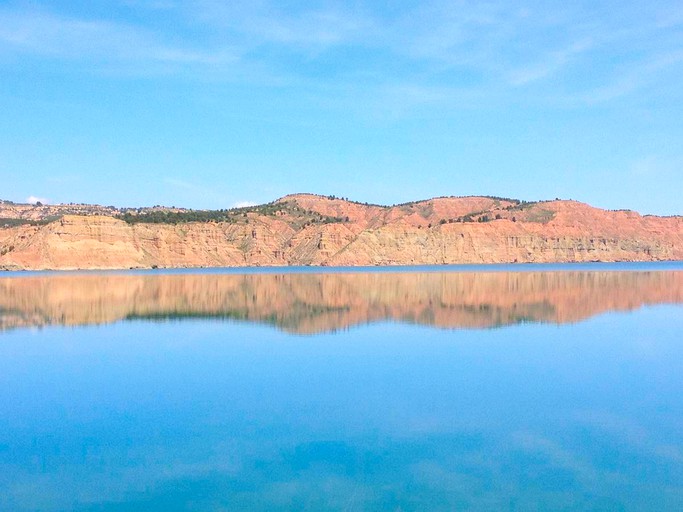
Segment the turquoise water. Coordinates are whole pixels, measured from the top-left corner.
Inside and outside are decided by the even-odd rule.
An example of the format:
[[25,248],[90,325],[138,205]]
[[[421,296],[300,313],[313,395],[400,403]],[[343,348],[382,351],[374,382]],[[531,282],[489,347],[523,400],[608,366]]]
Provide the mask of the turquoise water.
[[205,510],[679,510],[683,508],[683,295],[681,267],[669,266],[634,269],[579,269],[537,269],[524,276],[498,269],[495,275],[474,272],[470,277],[408,274],[333,278],[275,276],[204,278],[153,275],[97,275],[79,292],[83,277],[58,274],[10,278],[0,282],[0,315],[5,329],[0,334],[0,510],[154,511]]

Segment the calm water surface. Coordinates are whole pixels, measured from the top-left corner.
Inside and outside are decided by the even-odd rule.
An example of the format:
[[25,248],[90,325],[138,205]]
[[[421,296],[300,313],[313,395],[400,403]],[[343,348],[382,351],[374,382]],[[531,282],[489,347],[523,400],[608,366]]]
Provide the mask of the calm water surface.
[[683,264],[627,266],[613,265],[422,269],[382,271],[287,272],[43,273],[0,276],[0,511],[349,510],[683,510]]

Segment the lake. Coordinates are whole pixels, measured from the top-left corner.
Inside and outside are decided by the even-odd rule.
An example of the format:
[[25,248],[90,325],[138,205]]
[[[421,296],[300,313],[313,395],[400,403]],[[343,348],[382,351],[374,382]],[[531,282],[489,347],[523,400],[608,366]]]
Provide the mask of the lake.
[[341,269],[289,269],[32,273],[0,274],[0,511],[348,510],[683,510],[683,263]]

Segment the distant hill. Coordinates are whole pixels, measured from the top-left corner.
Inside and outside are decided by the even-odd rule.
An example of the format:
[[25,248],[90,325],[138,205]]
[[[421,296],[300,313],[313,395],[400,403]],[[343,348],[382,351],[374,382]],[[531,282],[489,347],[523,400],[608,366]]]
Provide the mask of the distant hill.
[[498,197],[442,197],[392,206],[370,205],[332,196],[294,194],[259,206],[219,210],[192,210],[172,207],[120,208],[91,205],[24,205],[0,201],[0,267],[6,269],[89,269],[175,267],[319,265],[388,265],[478,263],[683,260],[683,217],[642,216],[630,210],[606,211],[579,202],[562,200],[530,202]]

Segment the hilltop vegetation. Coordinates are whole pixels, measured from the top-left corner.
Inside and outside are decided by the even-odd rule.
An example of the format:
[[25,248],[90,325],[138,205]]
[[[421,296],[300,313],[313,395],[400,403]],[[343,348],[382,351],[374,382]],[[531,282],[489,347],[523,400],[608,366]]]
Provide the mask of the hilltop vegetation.
[[394,221],[402,217],[419,227],[433,228],[455,223],[487,223],[505,220],[517,222],[549,223],[555,216],[555,211],[545,205],[553,201],[542,201],[536,202],[498,196],[445,196],[419,201],[412,201],[390,206],[358,202],[332,195],[326,196],[311,194],[293,194],[268,203],[247,207],[207,210],[199,210],[156,205],[151,207],[128,208],[70,203],[54,205],[36,204],[21,204],[0,200],[0,228],[46,225],[67,215],[112,217],[130,224],[149,224],[172,225],[195,223],[247,224],[259,218],[276,218],[296,229],[313,225],[357,222],[360,218],[373,219],[380,224],[388,219]]
[[308,194],[293,194],[268,203],[247,207],[204,210],[159,206],[133,208],[80,204],[21,204],[0,200],[0,228],[46,225],[67,215],[112,217],[130,224],[149,224],[172,225],[198,223],[248,224],[258,219],[278,219],[296,229],[312,225],[353,223],[363,219],[363,225],[374,218],[374,225],[396,221],[401,218],[418,227],[434,228],[455,223],[489,223],[498,221],[525,222],[545,224],[555,219],[556,208],[548,206],[552,203],[571,203],[571,201],[528,201],[498,196],[446,196],[388,206],[353,201],[343,197]]
[[299,207],[295,201],[285,201],[281,202],[274,202],[248,207],[214,210],[193,210],[171,211],[161,209],[147,210],[128,210],[114,216],[130,224],[142,223],[159,224],[175,224],[195,222],[232,223],[248,223],[250,217],[264,216],[269,217],[279,217],[286,222],[299,225],[306,225],[318,223],[324,224],[342,222],[349,219],[318,214],[311,210],[305,210]]

